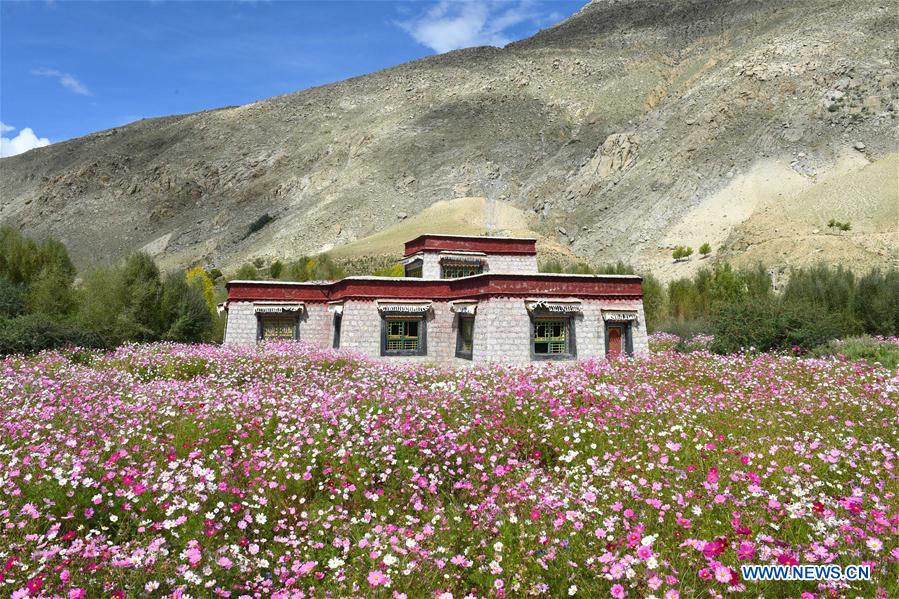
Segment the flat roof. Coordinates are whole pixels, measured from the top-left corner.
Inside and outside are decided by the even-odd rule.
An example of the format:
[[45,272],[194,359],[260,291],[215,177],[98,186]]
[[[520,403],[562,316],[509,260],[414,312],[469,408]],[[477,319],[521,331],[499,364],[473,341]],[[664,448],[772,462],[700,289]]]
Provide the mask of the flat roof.
[[424,234],[406,242],[404,246],[404,258],[423,251],[472,251],[487,254],[536,255],[536,239],[519,237],[445,235],[437,234]]
[[228,281],[228,301],[291,300],[321,302],[349,299],[375,299],[396,298],[441,301],[501,296],[514,297],[566,297],[634,299],[642,297],[642,278],[637,275],[605,275],[550,273],[518,274],[505,273],[484,273],[476,275],[449,279],[432,279],[397,277],[363,276],[349,277],[335,281],[297,282],[271,281]]

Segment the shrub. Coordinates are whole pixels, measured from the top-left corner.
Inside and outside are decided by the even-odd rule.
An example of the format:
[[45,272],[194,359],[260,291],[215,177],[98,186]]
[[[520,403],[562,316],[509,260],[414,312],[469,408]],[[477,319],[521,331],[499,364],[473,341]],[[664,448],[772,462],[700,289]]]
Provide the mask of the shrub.
[[720,306],[712,316],[710,326],[714,339],[710,349],[717,353],[729,353],[752,349],[763,351],[783,345],[786,334],[780,303],[771,299],[759,301],[744,301],[736,304]]
[[550,273],[560,273],[564,272],[564,268],[561,263],[557,260],[553,259],[545,262],[541,264],[538,268],[539,272]]
[[25,302],[26,296],[24,287],[13,283],[4,277],[0,277],[0,317],[12,318],[21,314],[25,311]]
[[0,277],[4,277],[13,283],[28,286],[39,276],[42,271],[55,269],[74,279],[75,270],[64,245],[55,239],[49,239],[39,243],[24,236],[14,228],[4,225],[0,230]]
[[816,347],[812,353],[818,356],[828,356],[832,355],[842,357],[849,360],[863,360],[873,363],[878,363],[890,369],[895,369],[899,364],[899,344],[895,343],[895,338],[891,339],[878,338],[869,336],[859,336],[840,340],[834,340]]
[[668,306],[664,286],[656,277],[649,273],[642,275],[642,284],[644,311],[646,322],[646,330],[649,332],[655,332],[667,318]]
[[31,353],[70,344],[75,346],[87,348],[101,348],[105,346],[103,338],[95,332],[79,324],[60,322],[45,314],[28,314],[0,323],[0,354]]
[[688,259],[693,253],[692,247],[686,246],[678,246],[672,251],[672,256],[675,261],[678,261]]
[[277,260],[271,264],[269,268],[269,274],[272,279],[279,279],[284,269],[284,264],[279,260]]
[[48,266],[41,270],[32,282],[28,289],[26,302],[27,312],[35,314],[43,314],[54,317],[63,317],[72,314],[77,306],[74,292],[72,288],[73,274],[56,266]]
[[861,325],[865,332],[875,335],[899,335],[899,270],[893,269],[885,272],[875,269],[859,279],[856,288],[856,295],[853,307],[856,319]]
[[239,268],[235,274],[234,280],[258,280],[259,276],[256,267],[251,264],[244,264]]
[[212,329],[213,317],[205,298],[202,290],[199,286],[189,284],[185,276],[179,272],[168,274],[163,284],[160,305],[160,320],[162,327],[162,339],[171,341],[186,342],[198,342],[207,339]]
[[403,277],[405,274],[405,269],[403,264],[395,264],[393,265],[382,269],[375,272],[373,276],[396,277]]
[[708,256],[712,252],[712,248],[710,244],[707,242],[701,245],[699,249],[699,253],[704,257]]

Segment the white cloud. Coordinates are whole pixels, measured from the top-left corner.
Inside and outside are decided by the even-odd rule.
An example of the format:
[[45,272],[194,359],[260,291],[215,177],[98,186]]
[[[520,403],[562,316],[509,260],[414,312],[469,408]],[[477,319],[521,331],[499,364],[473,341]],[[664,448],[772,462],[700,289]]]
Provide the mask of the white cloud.
[[[0,157],[6,157],[19,154],[35,148],[46,146],[50,144],[49,138],[41,138],[37,137],[31,128],[24,128],[14,137],[10,138],[4,137],[0,137]],[[15,127],[0,123],[0,130],[5,133],[15,130]]]
[[12,126],[6,124],[1,121],[0,122],[0,133],[4,133],[12,131],[14,131],[16,128]]
[[73,75],[69,73],[65,73],[55,69],[43,68],[44,67],[31,70],[32,75],[47,77],[56,78],[62,86],[76,94],[87,96],[93,96],[92,92],[79,80]]
[[397,22],[398,26],[408,33],[418,42],[440,53],[456,49],[481,45],[504,46],[511,41],[507,31],[511,27],[527,22],[537,25],[545,24],[546,18],[534,6],[532,2],[527,0],[514,4],[506,2],[455,2],[443,0],[422,14]]

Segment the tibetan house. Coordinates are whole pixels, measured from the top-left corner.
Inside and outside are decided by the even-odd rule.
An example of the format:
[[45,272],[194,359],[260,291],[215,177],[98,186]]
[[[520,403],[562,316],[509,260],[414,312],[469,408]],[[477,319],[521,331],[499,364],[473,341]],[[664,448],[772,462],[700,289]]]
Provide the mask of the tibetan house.
[[444,365],[464,365],[479,362],[522,363],[545,360],[574,360],[615,354],[644,354],[648,352],[640,276],[630,275],[586,275],[538,273],[535,239],[441,235],[423,235],[404,244],[404,277],[353,276],[336,281],[296,282],[266,281],[232,281],[228,283],[226,344],[252,344],[274,340],[299,340],[323,347],[345,348],[383,359],[433,362]]

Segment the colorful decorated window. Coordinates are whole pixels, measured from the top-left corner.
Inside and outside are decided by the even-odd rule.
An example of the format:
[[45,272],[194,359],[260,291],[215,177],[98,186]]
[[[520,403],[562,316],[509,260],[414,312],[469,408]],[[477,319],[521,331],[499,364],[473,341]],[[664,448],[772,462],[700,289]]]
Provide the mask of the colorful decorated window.
[[420,318],[407,318],[387,317],[384,321],[383,328],[382,351],[383,355],[421,355],[425,353],[424,334],[424,321]]
[[532,326],[532,349],[535,357],[561,357],[573,354],[570,335],[570,318],[534,318]]
[[262,340],[297,340],[297,315],[273,313],[275,314],[260,314],[259,338]]
[[483,265],[479,262],[441,262],[441,278],[449,279],[482,274],[483,270]]
[[473,350],[474,316],[459,316],[456,356],[461,358],[472,359]]

